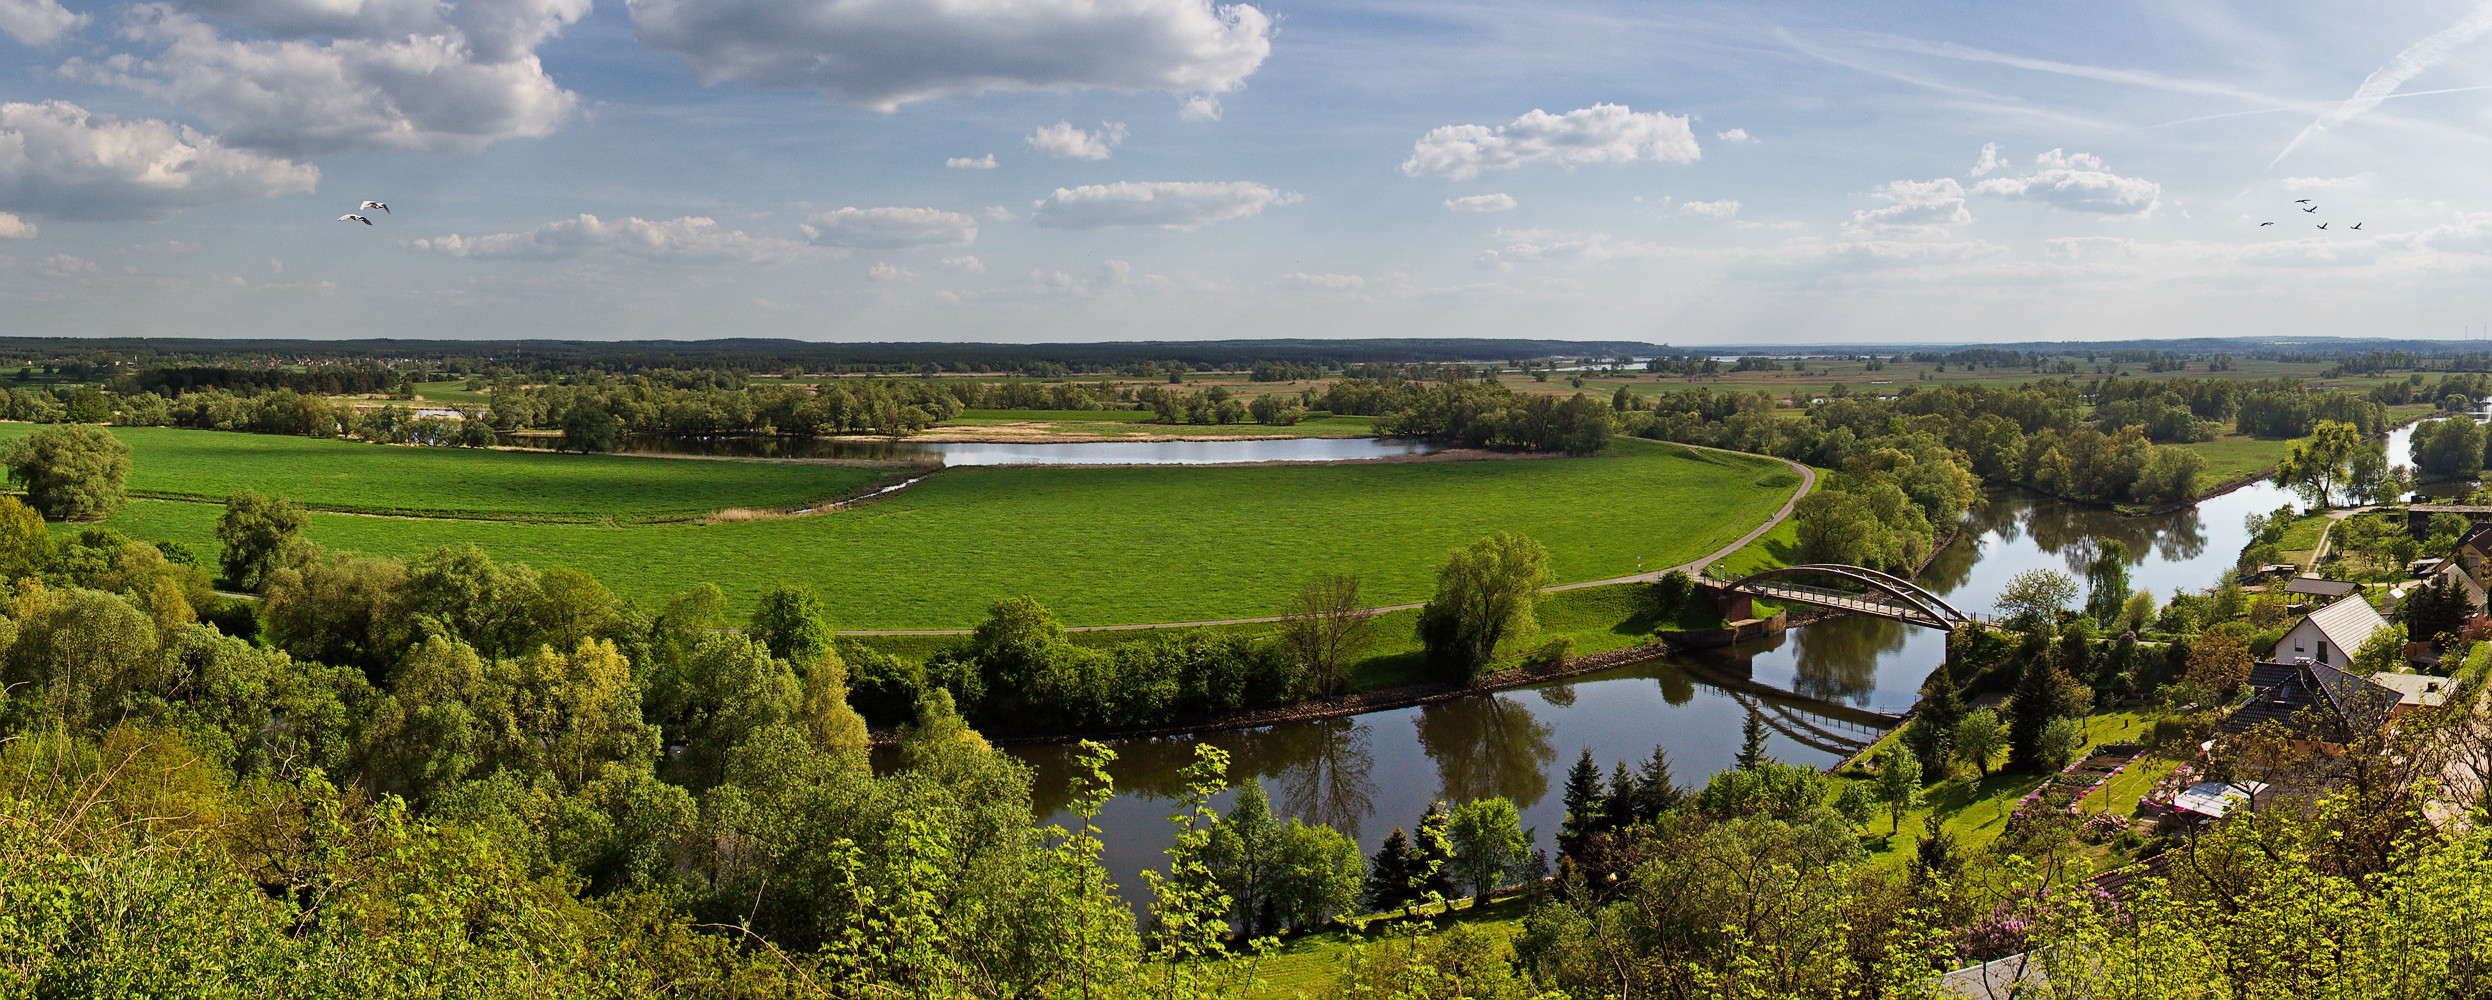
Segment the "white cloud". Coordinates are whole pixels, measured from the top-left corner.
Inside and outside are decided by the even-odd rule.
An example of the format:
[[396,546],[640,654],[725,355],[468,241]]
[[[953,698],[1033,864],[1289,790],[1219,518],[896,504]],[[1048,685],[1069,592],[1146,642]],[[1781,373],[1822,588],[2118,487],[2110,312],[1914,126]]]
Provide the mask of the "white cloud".
[[1283,275],[1274,281],[1277,285],[1335,291],[1348,291],[1363,288],[1368,282],[1363,276],[1332,273],[1309,273],[1300,272]]
[[890,250],[937,246],[959,246],[974,242],[979,227],[969,215],[929,208],[884,207],[864,208],[847,207],[812,216],[800,227],[811,244],[833,248]]
[[2067,210],[2106,215],[2149,215],[2159,204],[2160,184],[2143,179],[2124,177],[2105,171],[2101,159],[2089,154],[2067,154],[2055,148],[2036,157],[2036,172],[2025,177],[1997,177],[1981,181],[1973,189],[1976,193],[2042,202]]
[[589,10],[589,0],[463,0],[453,5],[395,1],[340,6],[308,0],[208,0],[199,5],[270,36],[234,39],[209,22],[165,4],[145,4],[126,9],[125,38],[163,47],[152,59],[123,54],[92,62],[72,58],[63,72],[176,103],[221,129],[221,142],[297,156],[351,149],[471,152],[499,139],[547,135],[574,110],[578,99],[548,78],[533,49]]
[[1872,193],[1890,203],[1886,207],[1856,211],[1844,228],[1847,235],[1890,237],[1935,237],[1945,235],[1950,227],[1971,222],[1972,218],[1966,206],[1964,187],[1953,178],[1940,178],[1930,181],[1896,180]]
[[2367,188],[2376,177],[2376,173],[2364,172],[2350,176],[2334,178],[2312,177],[2294,177],[2281,179],[2279,183],[2285,190],[2296,192],[2316,190]]
[[463,258],[548,260],[610,255],[644,259],[725,262],[767,262],[791,258],[807,251],[805,244],[790,240],[754,236],[725,228],[707,217],[685,217],[658,222],[632,217],[609,222],[585,213],[576,218],[554,221],[533,231],[469,237],[457,235],[415,240],[410,245],[416,250]]
[[878,261],[868,271],[868,280],[879,283],[903,283],[916,281],[919,276],[918,272],[894,266],[886,262]]
[[1190,231],[1215,222],[1255,215],[1267,207],[1298,202],[1302,196],[1251,182],[1121,182],[1059,189],[1038,204],[1032,218],[1041,226],[1071,229],[1150,227]]
[[1025,139],[1031,151],[1054,158],[1072,158],[1104,161],[1129,135],[1124,123],[1103,123],[1101,129],[1095,132],[1084,131],[1064,120],[1055,125],[1042,127]]
[[71,29],[87,23],[90,19],[88,15],[70,12],[55,0],[0,0],[0,33],[6,33],[26,45],[42,45],[54,41]]
[[2005,161],[1998,155],[2000,147],[1997,143],[1986,143],[1977,162],[1968,173],[1968,177],[1981,178],[2005,165]]
[[1560,163],[1629,162],[1645,158],[1660,162],[1689,163],[1701,157],[1686,118],[1658,112],[1636,113],[1624,105],[1601,104],[1555,116],[1537,108],[1505,126],[1452,125],[1435,128],[1418,140],[1401,170],[1409,176],[1434,175],[1465,181],[1485,170],[1512,169],[1535,161]]
[[1012,222],[1017,221],[1019,217],[1007,207],[999,206],[989,206],[981,211],[982,217],[993,222]]
[[981,157],[974,158],[966,157],[956,157],[947,159],[945,164],[948,168],[957,169],[990,170],[997,168],[998,164],[995,154],[989,153]]
[[1734,128],[1729,130],[1717,133],[1717,139],[1732,143],[1750,144],[1759,142],[1742,128]]
[[1725,219],[1736,215],[1741,206],[1740,202],[1733,200],[1719,200],[1707,202],[1692,202],[1682,203],[1678,210],[1683,214],[1712,219]]
[[1272,18],[1249,4],[1215,6],[1210,0],[948,0],[938,3],[885,0],[627,0],[641,41],[651,48],[683,57],[704,82],[733,80],[764,87],[809,87],[837,101],[888,111],[911,101],[997,90],[1058,90],[1087,87],[1179,93],[1219,93],[1237,89],[1270,53]]
[[1443,204],[1450,210],[1461,212],[1496,212],[1512,210],[1516,207],[1516,200],[1506,193],[1492,193],[1447,199]]
[[1222,118],[1224,111],[1222,103],[1217,96],[1207,93],[1191,96],[1184,100],[1180,110],[1181,119],[1187,121],[1217,121]]
[[975,255],[964,255],[959,257],[947,258],[940,261],[940,266],[949,271],[965,274],[980,274],[986,271],[984,263]]
[[218,139],[181,126],[151,119],[125,120],[91,113],[77,105],[55,101],[42,104],[0,103],[0,210],[61,219],[158,219],[180,209],[274,197],[313,190],[321,174],[316,167],[227,147]]
[[34,224],[26,222],[16,215],[8,213],[0,212],[0,239],[30,239],[37,235],[37,228]]
[[1509,242],[1503,248],[1485,251],[1475,257],[1475,262],[1485,266],[1503,268],[1514,263],[1524,261],[1586,265],[1618,260],[1642,260],[1674,255],[1682,252],[1659,244],[1614,239],[1604,234],[1558,234],[1541,231],[1502,230],[1495,235]]

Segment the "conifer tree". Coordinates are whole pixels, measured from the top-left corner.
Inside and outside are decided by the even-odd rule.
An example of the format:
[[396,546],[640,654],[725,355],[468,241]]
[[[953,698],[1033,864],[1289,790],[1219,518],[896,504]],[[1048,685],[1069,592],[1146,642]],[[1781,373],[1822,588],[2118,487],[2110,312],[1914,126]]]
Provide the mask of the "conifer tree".
[[1741,748],[1735,760],[1736,769],[1742,771],[1755,771],[1771,758],[1766,755],[1767,729],[1760,715],[1751,710],[1743,723]]
[[1363,897],[1368,907],[1375,911],[1382,911],[1405,905],[1417,896],[1411,880],[1412,849],[1409,839],[1401,827],[1396,826],[1383,842],[1371,859]]
[[1576,855],[1588,839],[1605,826],[1606,812],[1600,772],[1587,748],[1568,772],[1564,789],[1565,814],[1557,838],[1559,850],[1566,855]]
[[1677,807],[1685,797],[1685,791],[1676,785],[1663,747],[1656,745],[1648,758],[1638,769],[1636,797],[1636,813],[1640,822],[1650,822],[1657,819],[1664,813]]

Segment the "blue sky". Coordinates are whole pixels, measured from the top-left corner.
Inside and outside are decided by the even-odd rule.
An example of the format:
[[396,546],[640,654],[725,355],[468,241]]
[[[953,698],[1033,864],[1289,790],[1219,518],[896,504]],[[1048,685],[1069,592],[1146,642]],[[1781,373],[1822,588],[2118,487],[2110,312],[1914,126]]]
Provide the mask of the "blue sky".
[[[1716,344],[2060,340],[2172,336],[2485,336],[2492,269],[2492,5],[1459,3],[1119,0],[195,0],[141,4],[0,0],[0,334],[990,340],[1186,339],[1271,336],[1519,336]],[[368,226],[335,220],[369,197],[391,205]]]

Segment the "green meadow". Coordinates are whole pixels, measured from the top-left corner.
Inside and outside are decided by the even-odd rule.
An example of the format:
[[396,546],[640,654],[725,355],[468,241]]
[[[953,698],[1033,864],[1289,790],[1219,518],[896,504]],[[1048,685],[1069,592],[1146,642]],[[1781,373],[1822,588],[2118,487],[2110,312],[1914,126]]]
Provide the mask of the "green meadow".
[[[942,628],[974,625],[993,600],[1024,594],[1043,600],[1070,625],[1203,620],[1280,614],[1290,593],[1316,573],[1345,572],[1360,575],[1368,604],[1424,601],[1447,551],[1502,529],[1521,532],[1546,544],[1559,582],[1601,579],[1684,562],[1726,544],[1774,513],[1797,482],[1780,462],[1621,438],[1612,454],[1585,458],[1262,467],[953,468],[883,501],[823,515],[707,524],[530,523],[313,514],[308,536],[331,548],[395,556],[470,541],[499,558],[589,571],[626,597],[653,603],[702,581],[716,583],[742,608],[780,582],[812,584],[841,628]],[[106,523],[138,538],[179,540],[210,553],[217,505],[143,499]],[[294,495],[294,485],[395,453],[553,461],[552,469],[586,458],[346,446],[328,454],[336,467],[297,470],[292,481],[251,483],[264,491]],[[441,484],[406,478],[393,502],[412,510],[469,503]],[[773,468],[746,463],[645,459],[665,463],[651,484],[708,467]],[[134,485],[147,486],[152,450],[139,448]],[[216,434],[239,445],[280,439]],[[796,466],[818,475],[855,471]]]
[[[331,512],[466,519],[565,522],[688,520],[731,508],[786,510],[855,495],[906,470],[799,463],[695,460],[381,445],[286,436],[145,427],[114,427],[110,432],[132,448],[130,489],[139,497],[217,501],[245,487]],[[32,434],[33,424],[0,424],[0,439]]]

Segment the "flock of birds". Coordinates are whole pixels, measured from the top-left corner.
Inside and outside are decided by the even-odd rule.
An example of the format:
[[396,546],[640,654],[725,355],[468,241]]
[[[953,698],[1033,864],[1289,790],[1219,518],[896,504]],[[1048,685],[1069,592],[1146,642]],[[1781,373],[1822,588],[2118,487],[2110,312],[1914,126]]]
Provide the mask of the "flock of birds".
[[[2311,199],[2297,199],[2294,204],[2302,206],[2308,206],[2300,209],[2304,214],[2316,214],[2319,210],[2319,206]],[[2325,230],[2330,228],[2330,223],[2322,222],[2315,225],[2316,229]],[[2352,230],[2361,230],[2363,225],[2360,221],[2348,228]],[[2276,225],[2274,221],[2258,223],[2259,227],[2264,227]]]
[[[365,200],[358,207],[357,212],[366,212],[377,208],[389,214],[390,210],[387,204],[372,200]],[[353,213],[338,216],[338,221],[359,222],[368,226],[374,225],[372,221],[366,215]]]

